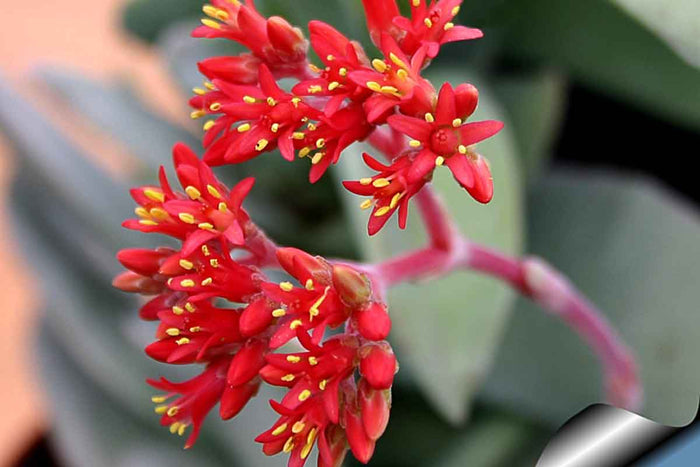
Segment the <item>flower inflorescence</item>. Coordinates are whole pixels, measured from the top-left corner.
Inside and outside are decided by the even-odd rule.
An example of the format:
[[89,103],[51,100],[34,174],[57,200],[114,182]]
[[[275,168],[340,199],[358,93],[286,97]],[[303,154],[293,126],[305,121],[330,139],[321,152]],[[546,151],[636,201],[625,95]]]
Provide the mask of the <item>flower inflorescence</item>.
[[[267,238],[242,206],[255,181],[249,177],[230,190],[215,177],[211,166],[242,162],[277,148],[290,161],[296,157],[311,159],[310,181],[315,183],[352,143],[368,139],[390,157],[386,164],[366,153],[363,160],[377,175],[343,183],[350,192],[369,197],[361,208],[373,208],[367,230],[374,235],[397,210],[400,227],[405,227],[409,200],[429,182],[436,167],[447,165],[456,179],[478,202],[489,202],[494,191],[488,164],[472,145],[498,132],[503,125],[496,121],[466,122],[477,107],[478,93],[474,85],[444,85],[438,90],[420,74],[445,43],[482,37],[479,30],[452,24],[462,0],[410,0],[411,18],[401,16],[394,0],[363,0],[371,37],[384,56],[371,60],[361,46],[319,20],[308,24],[311,47],[321,60],[321,68],[308,62],[308,43],[301,30],[279,17],[264,18],[250,1],[214,0],[203,8],[207,16],[192,34],[197,37],[233,39],[250,50],[236,57],[213,57],[200,62],[199,69],[208,79],[190,100],[193,118],[210,116],[205,125],[203,160],[182,144],[174,145],[173,162],[182,190],[174,190],[161,167],[159,184],[132,189],[137,218],[124,221],[125,228],[170,236],[180,242],[179,248],[125,249],[117,257],[127,270],[113,280],[116,288],[150,297],[140,310],[141,319],[158,322],[155,341],[145,349],[150,357],[165,364],[204,364],[201,374],[180,384],[162,378],[148,383],[162,392],[152,398],[163,425],[182,436],[191,428],[185,447],[193,446],[206,415],[219,403],[219,416],[226,420],[238,414],[264,383],[289,389],[281,401],[270,402],[280,419],[256,438],[265,454],[290,453],[289,466],[302,466],[316,445],[320,466],[339,466],[349,448],[360,462],[367,463],[388,423],[393,379],[399,366],[387,338],[392,325],[387,308],[369,276],[351,265],[329,261],[294,248],[280,248]],[[282,269],[292,281],[271,282],[265,268]],[[296,80],[288,92],[278,84],[281,78]],[[341,330],[326,338],[327,329]]]

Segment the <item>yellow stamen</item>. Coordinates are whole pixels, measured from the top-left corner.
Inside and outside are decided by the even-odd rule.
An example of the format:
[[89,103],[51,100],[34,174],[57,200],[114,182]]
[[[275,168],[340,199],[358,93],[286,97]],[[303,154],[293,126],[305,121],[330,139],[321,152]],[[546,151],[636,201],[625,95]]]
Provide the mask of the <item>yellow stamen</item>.
[[210,120],[206,122],[205,123],[203,126],[203,130],[206,131],[210,130],[215,124],[216,123],[214,120]]
[[279,308],[272,311],[272,316],[276,318],[282,317],[286,315],[286,311],[283,309]]
[[455,118],[452,122],[452,126],[456,128],[461,126],[462,124],[462,120],[459,118]]
[[323,90],[321,86],[319,85],[311,85],[310,87],[309,85],[308,92],[312,94],[313,94],[321,92]]
[[183,222],[184,222],[188,224],[194,224],[196,221],[193,215],[189,213],[184,213],[184,212],[178,214],[178,218]]
[[162,203],[165,199],[165,198],[164,194],[160,191],[148,188],[143,191],[143,192],[146,197],[153,201]]
[[467,154],[468,150],[467,150],[466,146],[462,145],[459,145],[458,148],[459,153],[462,154]]
[[167,400],[167,396],[160,395],[156,395],[151,397],[151,401],[154,403],[160,404],[164,402]]
[[311,366],[314,366],[318,364],[318,360],[316,357],[312,356],[310,356],[309,358],[308,356],[308,361]]
[[186,337],[184,337],[176,341],[177,346],[178,345],[182,345],[190,343],[190,339]]
[[455,6],[451,11],[451,15],[454,16],[455,16],[459,13],[460,9],[460,6]]
[[307,442],[308,444],[312,444],[315,439],[317,433],[317,429],[318,428],[314,427],[309,432],[307,436]]
[[199,332],[201,331],[201,327],[199,326],[194,326],[190,328],[189,327],[189,331],[193,333]]
[[202,24],[213,29],[215,29],[220,30],[222,26],[221,24],[211,19],[207,18],[202,18],[204,19],[201,19]]
[[213,186],[209,184],[207,186],[207,190],[210,195],[216,198],[220,198],[222,197],[219,191]]
[[367,199],[360,204],[360,208],[363,210],[369,209],[373,204],[373,202],[371,199]]
[[322,304],[326,298],[329,290],[331,286],[327,286],[324,291],[323,295],[316,300],[309,310],[309,315],[310,313],[311,318],[320,314],[319,308]]
[[180,259],[179,262],[180,267],[181,267],[186,270],[191,270],[194,266],[194,264],[192,262],[185,259]]
[[210,262],[211,267],[216,268],[220,267],[219,266],[219,263],[217,259],[210,259],[209,264]]
[[308,130],[311,131],[315,131],[317,128],[316,124],[310,123],[307,126]]
[[312,157],[311,162],[314,165],[318,164],[321,161],[325,154],[324,152],[318,152]]
[[200,223],[198,224],[198,228],[205,230],[214,230],[214,226],[210,223],[206,222],[202,223]]
[[294,437],[292,436],[290,436],[285,443],[283,448],[283,452],[288,453],[292,451],[294,447],[294,441],[293,443]]
[[134,211],[137,216],[144,218],[149,218],[150,216],[149,212],[143,207],[141,206],[137,206]]
[[382,188],[390,185],[391,182],[385,178],[378,178],[372,182],[372,185],[376,188]]
[[314,289],[314,284],[312,279],[307,279],[307,280],[305,283],[305,288],[310,291]]
[[293,355],[288,355],[286,358],[287,361],[291,363],[297,363],[301,361],[301,359],[299,356]]
[[446,31],[454,27],[454,23],[450,22],[449,22],[444,25],[443,29]]
[[247,95],[243,97],[243,101],[246,103],[251,103],[249,104],[255,103],[258,101],[253,97]]
[[277,102],[273,97],[267,97],[266,102],[267,102],[269,106],[274,106],[278,103]]
[[176,415],[178,413],[179,409],[177,406],[173,406],[168,409],[166,413],[167,413],[168,416],[172,417]]
[[201,282],[202,287],[203,286],[207,286],[213,283],[213,278],[209,277],[205,279]]
[[408,69],[408,67],[405,62],[404,62],[396,55],[392,52],[393,53],[390,53],[389,57],[392,62],[398,66],[403,69]]
[[299,157],[302,158],[307,156],[311,151],[312,150],[308,147],[303,147],[299,152]]
[[279,123],[273,123],[271,126],[271,131],[274,133],[278,132],[280,127]]
[[372,183],[372,179],[370,178],[361,178],[359,181],[361,185],[368,185]]
[[381,92],[391,94],[398,94],[398,90],[396,87],[390,86],[382,86],[381,88]]
[[327,385],[327,381],[328,380],[324,379],[320,381],[318,386],[320,390],[324,391]]
[[289,382],[293,381],[295,378],[294,374],[290,374],[292,373],[282,376],[281,379],[282,381]]
[[298,104],[303,101],[302,100],[300,97],[293,97],[291,100],[291,101],[295,108],[298,108]]
[[184,424],[181,424],[177,432],[178,436],[183,436],[188,426],[189,425],[182,423]]
[[204,81],[203,84],[207,89],[211,90],[215,90],[216,88],[213,83],[206,81]]
[[310,453],[311,449],[312,449],[313,445],[312,443],[307,443],[302,449],[300,452],[300,455],[301,459],[306,459]]
[[391,208],[389,209],[394,209],[403,195],[403,193],[396,193],[392,198],[389,207]]
[[196,307],[189,302],[188,302],[185,304],[185,308],[188,312],[193,313],[196,311]]
[[347,76],[348,70],[346,68],[342,67],[343,68],[340,68],[338,72],[340,76],[344,77]]
[[311,395],[311,391],[308,390],[308,389],[304,389],[300,394],[299,393],[298,400],[303,402],[304,401],[308,399]]
[[155,407],[155,409],[154,410],[156,414],[164,414],[168,410],[168,406],[166,405],[162,405]]
[[333,91],[334,90],[340,86],[340,83],[336,81],[332,81],[328,86],[328,90],[331,91]]
[[193,280],[189,279],[185,279],[180,282],[181,287],[190,288],[195,286],[195,282]]
[[379,83],[372,81],[368,81],[366,84],[367,88],[368,88],[373,91],[377,92],[381,92],[381,86]]
[[419,7],[420,5],[420,1],[422,0],[412,0],[412,3],[413,7]]
[[374,213],[375,218],[376,217],[380,217],[387,214],[391,209],[389,206],[384,206],[380,208]]
[[200,198],[201,196],[201,192],[195,187],[190,185],[185,188],[185,191],[192,200],[196,200]]
[[220,110],[221,108],[221,104],[217,102],[213,102],[209,107],[210,110],[214,112],[216,112]]
[[297,434],[301,432],[305,427],[305,423],[298,421],[292,426],[292,433]]
[[269,142],[268,141],[268,140],[263,138],[258,141],[255,147],[256,150],[259,151],[263,151],[267,146]]
[[293,286],[290,282],[284,281],[286,282],[281,282],[279,285],[282,290],[286,292],[289,292],[293,290]]
[[246,131],[250,130],[251,126],[249,123],[246,123],[242,124],[237,127],[237,131],[240,133],[246,132]]
[[304,323],[299,319],[295,319],[297,320],[293,320],[290,324],[290,329],[293,330],[302,325]]
[[298,140],[302,140],[305,138],[305,134],[302,132],[294,132],[292,135],[293,139]]
[[401,69],[396,72],[396,76],[401,79],[404,80],[408,77],[408,74],[406,70],[402,69]]
[[432,21],[428,18],[425,18],[424,21],[425,26],[429,28],[431,28],[433,25]]
[[184,309],[181,307],[178,306],[174,306],[173,305],[172,310],[175,315],[181,315],[184,313]]
[[274,436],[277,436],[282,433],[287,429],[287,423],[283,423],[273,430],[271,434]]
[[202,253],[206,256],[209,256],[210,254],[208,247],[209,246],[203,245],[202,245],[201,249]]
[[326,58],[328,61],[332,61],[336,58],[331,54],[328,54]]
[[440,156],[438,156],[435,160],[435,165],[438,166],[438,167],[443,165],[445,161],[444,157]]
[[138,220],[140,224],[148,226],[154,226],[158,225],[158,223],[154,221],[145,219]]
[[436,120],[434,120],[434,116],[430,113],[426,113],[424,117],[426,122],[431,123],[432,123]]
[[163,209],[161,208],[155,207],[150,209],[150,215],[154,218],[158,220],[164,220],[169,218],[169,216],[167,212]]
[[372,61],[372,65],[374,69],[381,73],[383,73],[387,70],[388,66],[387,65],[383,60],[377,59],[373,59]]
[[227,204],[224,202],[220,202],[218,205],[218,210],[223,213],[227,212],[228,210]]
[[195,87],[192,90],[193,93],[200,96],[206,94],[206,90],[201,88]]
[[419,147],[421,146],[421,142],[417,140],[410,140],[409,142],[409,146],[415,148]]

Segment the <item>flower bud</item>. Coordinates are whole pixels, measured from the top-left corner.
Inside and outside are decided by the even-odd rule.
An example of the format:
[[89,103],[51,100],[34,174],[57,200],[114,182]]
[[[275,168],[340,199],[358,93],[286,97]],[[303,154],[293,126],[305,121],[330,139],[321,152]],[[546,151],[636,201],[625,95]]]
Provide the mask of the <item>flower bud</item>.
[[325,276],[329,267],[318,259],[299,249],[289,247],[287,248],[281,248],[277,250],[277,258],[280,264],[287,272],[293,276],[303,284],[306,280]]
[[259,381],[252,381],[246,384],[239,386],[235,386],[227,385],[221,397],[220,410],[220,415],[223,420],[227,420],[238,414],[245,406],[250,399],[257,393],[260,383]]
[[355,312],[358,328],[363,337],[369,340],[378,341],[384,340],[389,334],[392,324],[385,305],[380,303],[374,302],[365,308]]
[[235,355],[231,361],[227,375],[227,382],[229,385],[238,386],[247,382],[254,378],[265,364],[264,356],[266,347],[262,341],[256,340],[251,340],[246,343]]
[[236,84],[257,84],[259,67],[262,61],[251,54],[242,54],[234,57],[214,57],[203,60],[198,63],[198,67],[201,73],[209,79],[221,79]]
[[168,248],[159,248],[154,250],[134,248],[135,249],[125,249],[118,252],[117,258],[124,267],[141,275],[150,277],[157,274],[161,264],[165,259],[172,256],[176,251]]
[[352,411],[350,407],[347,407],[345,413],[345,429],[348,442],[355,458],[362,463],[367,464],[373,455],[375,447],[375,441],[369,438],[366,433],[360,415]]
[[333,284],[342,301],[349,306],[356,307],[367,303],[371,294],[371,287],[368,278],[363,274],[348,266],[340,265],[333,266],[332,275]]
[[463,83],[456,87],[454,90],[455,107],[456,113],[459,117],[464,118],[472,115],[476,109],[478,102],[478,91],[476,87],[467,83]]
[[265,299],[260,299],[251,303],[245,308],[240,317],[239,325],[241,334],[245,337],[249,337],[258,334],[267,328],[273,319],[272,312]]
[[342,427],[336,424],[332,424],[327,427],[319,438],[318,443],[319,456],[318,463],[319,467],[340,467],[342,464],[348,449],[348,445],[345,432]]
[[125,292],[138,293],[145,295],[154,295],[159,293],[164,289],[164,284],[147,277],[143,276],[131,271],[127,271],[122,273],[113,279],[112,284],[115,287]]
[[278,16],[272,16],[267,21],[267,34],[271,44],[278,51],[292,58],[302,58],[306,53],[307,43],[300,29],[293,26],[284,19]]
[[360,372],[374,389],[387,389],[392,386],[394,375],[397,370],[397,365],[396,358],[388,343],[384,342],[378,344],[369,344],[360,349]]
[[370,387],[366,380],[362,379],[359,384],[359,401],[363,426],[366,433],[369,438],[376,441],[384,432],[389,420],[391,399],[391,394],[390,390],[376,390]]

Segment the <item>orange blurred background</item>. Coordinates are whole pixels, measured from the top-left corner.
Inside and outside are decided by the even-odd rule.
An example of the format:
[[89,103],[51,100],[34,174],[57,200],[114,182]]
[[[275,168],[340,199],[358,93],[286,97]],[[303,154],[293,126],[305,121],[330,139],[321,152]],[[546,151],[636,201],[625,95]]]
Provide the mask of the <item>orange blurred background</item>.
[[[123,0],[67,0],[41,3],[0,0],[0,10],[6,19],[0,31],[0,75],[48,116],[80,146],[92,154],[99,154],[99,161],[118,171],[124,149],[89,125],[87,121],[68,121],[56,118],[65,110],[31,79],[31,70],[39,64],[53,64],[71,68],[86,76],[107,80],[117,77],[127,78],[145,100],[151,104],[158,103],[157,109],[172,121],[185,121],[187,115],[182,100],[153,51],[129,38],[120,31],[119,18]],[[0,194],[3,202],[0,206],[0,255],[0,282],[5,286],[3,314],[4,332],[0,344],[0,414],[0,466],[10,465],[45,428],[50,417],[42,400],[42,389],[33,370],[32,341],[36,312],[42,298],[36,296],[37,290],[31,268],[14,248],[8,210],[4,202],[7,198],[14,165],[12,150],[0,137]]]

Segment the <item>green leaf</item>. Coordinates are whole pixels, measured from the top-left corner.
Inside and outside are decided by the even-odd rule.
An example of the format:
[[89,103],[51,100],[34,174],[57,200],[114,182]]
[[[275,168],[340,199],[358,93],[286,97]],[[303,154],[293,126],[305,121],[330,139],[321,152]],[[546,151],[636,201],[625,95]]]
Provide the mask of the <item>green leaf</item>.
[[571,2],[555,0],[514,0],[504,3],[498,16],[509,54],[521,61],[525,58],[537,59],[548,64],[554,63],[569,70],[574,77],[592,87],[619,97],[646,110],[695,129],[700,128],[700,109],[694,96],[700,96],[700,71],[683,61],[661,40],[608,0],[594,0]]
[[507,111],[519,148],[523,168],[526,179],[536,178],[545,167],[551,155],[552,146],[558,135],[566,101],[566,80],[562,75],[552,71],[541,71],[536,73],[507,75],[494,83],[494,91]]
[[[680,425],[690,420],[696,410],[700,376],[697,370],[697,357],[700,353],[700,316],[697,312],[700,295],[697,280],[700,275],[700,220],[697,212],[654,184],[642,179],[581,172],[554,174],[535,190],[529,201],[531,252],[544,258],[572,279],[573,283],[602,310],[637,356],[646,399],[642,414],[664,424]],[[559,424],[588,405],[602,401],[600,367],[590,350],[565,326],[523,299],[518,304],[497,359],[494,371],[483,391],[483,397]]]
[[[449,421],[460,424],[467,416],[471,397],[485,376],[505,324],[514,295],[508,288],[493,280],[472,273],[460,272],[428,282],[402,285],[390,291],[389,300],[393,323],[391,339],[402,367],[408,370],[431,404]],[[522,241],[521,181],[517,165],[516,147],[509,124],[503,132],[479,145],[480,152],[490,159],[497,191],[491,204],[484,206],[474,202],[445,169],[436,170],[433,186],[443,198],[457,225],[468,238],[513,253],[520,252]],[[346,193],[349,215],[366,261],[374,262],[426,244],[424,229],[417,214],[409,216],[407,231],[398,231],[393,220],[375,237],[369,238],[366,233],[367,212],[358,210],[359,198]],[[342,179],[357,179],[370,174],[370,170],[363,167],[358,155],[347,153],[341,160],[339,175]],[[480,106],[475,120],[501,117],[504,113],[496,104],[484,83],[477,83],[482,92]],[[459,80],[464,73],[451,76]]]
[[612,0],[668,43],[671,48],[688,62],[696,67],[700,67],[700,4],[694,0]]
[[[189,133],[153,113],[141,102],[127,83],[119,83],[107,85],[79,76],[66,70],[44,68],[39,71],[39,78],[69,104],[71,109],[78,112],[123,144],[138,158],[137,162],[146,164],[151,168],[156,168],[163,164],[168,165],[173,144],[178,141],[183,142],[196,149],[200,143]],[[155,171],[149,177],[155,177]]]

